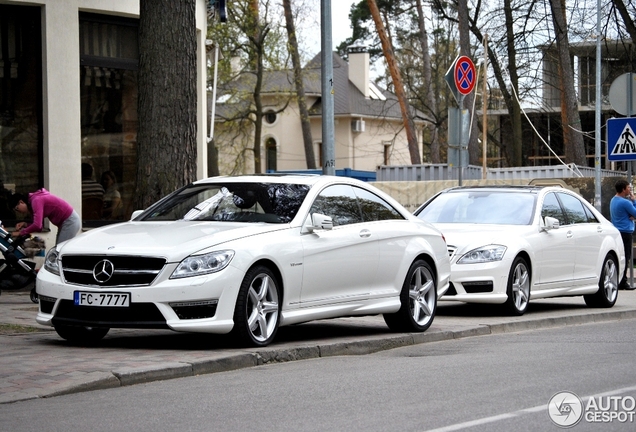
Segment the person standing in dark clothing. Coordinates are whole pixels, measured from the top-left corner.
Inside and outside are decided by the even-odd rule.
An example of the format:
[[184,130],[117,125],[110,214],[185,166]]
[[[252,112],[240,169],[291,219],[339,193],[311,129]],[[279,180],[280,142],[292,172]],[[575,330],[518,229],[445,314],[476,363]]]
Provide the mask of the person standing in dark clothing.
[[626,263],[620,284],[618,289],[635,289],[631,286],[627,283],[627,268],[632,265],[633,234],[634,232],[634,219],[636,219],[636,198],[632,192],[631,185],[626,181],[620,180],[615,183],[616,194],[610,202],[610,213],[612,224],[619,230],[624,246]]

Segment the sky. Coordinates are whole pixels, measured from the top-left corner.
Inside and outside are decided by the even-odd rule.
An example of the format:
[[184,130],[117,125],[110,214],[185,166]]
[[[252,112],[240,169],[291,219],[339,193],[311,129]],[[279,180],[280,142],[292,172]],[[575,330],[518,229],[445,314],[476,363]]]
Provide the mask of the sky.
[[[332,18],[332,41],[334,50],[341,42],[352,35],[352,31],[350,27],[350,22],[348,17],[351,6],[357,1],[351,0],[331,0]],[[311,28],[304,31],[310,31],[310,36],[306,38],[306,45],[310,52],[310,57],[321,51],[321,33],[320,20],[321,16],[320,7],[321,3],[317,2],[319,4],[314,4],[315,24]]]
[[348,15],[352,4],[356,3],[355,1],[347,0],[339,0],[333,1],[331,2],[332,14],[332,38],[334,50],[343,40],[352,35],[352,31],[350,27],[350,23]]

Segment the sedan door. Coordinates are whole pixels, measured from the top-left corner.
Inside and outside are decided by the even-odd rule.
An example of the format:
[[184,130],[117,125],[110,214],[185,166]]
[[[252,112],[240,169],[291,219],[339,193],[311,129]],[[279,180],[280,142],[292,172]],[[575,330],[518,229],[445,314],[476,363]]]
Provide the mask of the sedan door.
[[541,217],[553,217],[559,220],[560,228],[542,232],[542,246],[540,254],[536,254],[540,260],[535,267],[535,273],[538,277],[534,284],[534,289],[541,290],[545,289],[560,288],[569,284],[573,276],[576,257],[576,241],[574,237],[573,227],[569,225],[556,194],[551,192],[545,196],[542,204]]
[[569,221],[569,228],[573,233],[576,246],[575,250],[576,254],[573,278],[573,285],[578,285],[588,283],[595,280],[599,277],[600,268],[597,267],[599,261],[598,257],[604,237],[603,229],[599,221],[594,217],[590,211],[586,211],[582,202],[576,197],[566,193],[557,193]]
[[368,298],[375,284],[376,274],[379,262],[378,242],[371,223],[363,222],[359,204],[351,186],[347,185],[333,185],[322,191],[313,204],[308,217],[315,213],[325,214],[333,219],[333,230],[318,230],[302,236],[302,243],[304,251],[303,272],[303,283],[301,295],[301,306],[333,305]]

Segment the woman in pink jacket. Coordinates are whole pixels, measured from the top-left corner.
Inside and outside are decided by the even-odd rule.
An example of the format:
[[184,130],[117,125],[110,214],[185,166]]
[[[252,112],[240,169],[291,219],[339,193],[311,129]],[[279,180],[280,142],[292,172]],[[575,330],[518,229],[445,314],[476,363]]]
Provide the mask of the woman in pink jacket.
[[58,227],[58,232],[56,238],[56,244],[67,240],[76,236],[81,228],[81,219],[75,210],[64,200],[50,193],[43,188],[35,192],[26,195],[15,193],[10,200],[10,204],[15,212],[32,215],[32,223],[28,224],[24,222],[17,223],[15,229],[12,235],[16,237],[42,231],[44,218],[48,218],[50,222]]

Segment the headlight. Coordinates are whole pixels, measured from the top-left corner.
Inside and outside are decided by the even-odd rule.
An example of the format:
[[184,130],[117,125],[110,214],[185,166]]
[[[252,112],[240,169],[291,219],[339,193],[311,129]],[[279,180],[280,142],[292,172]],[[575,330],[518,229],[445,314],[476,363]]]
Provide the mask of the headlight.
[[170,279],[196,276],[211,273],[219,271],[226,267],[230,262],[234,255],[234,251],[228,250],[224,251],[219,251],[206,254],[188,257],[181,262],[173,273]]
[[459,264],[471,264],[498,261],[502,260],[504,255],[507,248],[502,245],[488,245],[472,250],[461,257],[457,262]]
[[59,276],[60,272],[59,273],[58,252],[55,247],[50,249],[46,255],[44,263],[44,268],[51,273]]

